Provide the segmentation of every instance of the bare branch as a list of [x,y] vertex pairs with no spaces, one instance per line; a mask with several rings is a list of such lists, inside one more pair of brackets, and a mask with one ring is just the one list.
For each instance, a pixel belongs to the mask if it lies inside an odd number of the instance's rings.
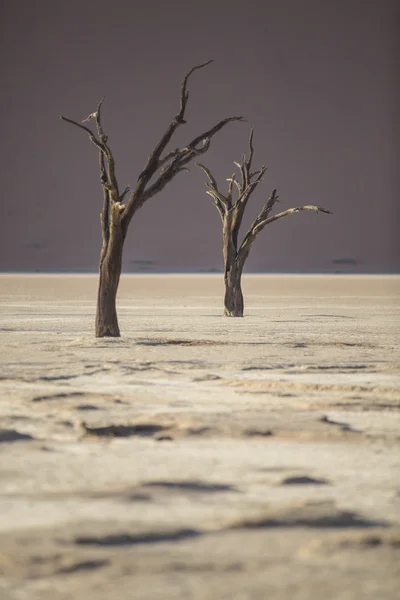
[[[105,166],[104,157],[107,157],[106,151],[102,143],[98,141],[93,132],[87,127],[71,119],[61,116],[60,118],[66,122],[70,123],[86,132],[88,135],[90,140],[99,150],[100,179],[104,192],[103,210],[101,214],[102,235],[103,239],[103,245],[108,243],[109,235],[109,205],[110,199],[109,192],[109,188]],[[87,121],[93,118],[97,118],[97,113],[93,113],[83,121]],[[100,104],[98,108],[99,111]]]
[[99,139],[104,149],[107,160],[108,166],[108,183],[113,187],[110,191],[114,192],[110,196],[110,200],[114,201],[118,201],[119,197],[118,183],[116,178],[115,171],[115,163],[111,149],[108,144],[108,138],[103,129],[101,121],[101,108],[105,98],[104,95],[98,104],[97,111],[93,113],[96,123],[97,132],[98,132]]
[[104,160],[100,162],[101,180],[103,188],[109,192],[108,199],[111,202],[119,200],[118,184],[115,173],[115,162],[110,148],[107,142],[107,137],[104,133],[101,122],[101,107],[105,97],[103,97],[100,101],[95,112],[90,114],[82,123],[89,122],[95,118],[97,131],[99,138],[98,140],[91,129],[77,122],[65,117],[61,116],[61,119],[78,127],[86,132],[94,145],[98,148],[100,152],[107,161],[107,177]]
[[215,190],[218,191],[218,189],[216,181],[214,177],[208,168],[204,166],[204,165],[200,163],[196,163],[197,166],[202,169],[207,176],[209,181],[212,185]]
[[227,179],[228,182],[232,182],[236,185],[239,195],[242,193],[242,190],[239,182],[236,179],[234,174],[232,177]]
[[109,240],[109,223],[110,201],[110,195],[106,185],[107,181],[107,177],[104,160],[104,156],[103,152],[99,152],[100,176],[101,181],[103,188],[103,209],[101,215],[101,219],[102,241],[103,241],[101,254],[100,259],[100,264],[104,258],[106,253]]
[[252,183],[250,181],[248,165],[244,158],[242,163],[244,176],[245,181],[247,181],[247,186],[243,189],[241,189],[237,204],[237,208],[233,217],[232,224],[232,232],[233,242],[236,248],[238,247],[238,242],[239,232],[247,203],[251,195],[257,186],[261,182],[266,169],[264,165],[259,171],[255,172],[256,178]]
[[244,162],[240,163],[234,161],[234,164],[239,168],[241,175],[241,182],[239,190],[239,193],[242,194],[246,186],[246,176],[243,163]]
[[236,180],[234,172],[231,177],[227,179],[228,183],[228,192],[227,197],[230,204],[231,205],[232,205],[233,193],[233,186],[234,184],[238,185],[238,183]]
[[187,89],[187,83],[191,75],[194,71],[205,67],[214,61],[210,59],[210,61],[194,67],[188,72],[183,81],[181,86],[180,97],[180,110],[178,115],[176,118],[180,120],[181,124],[186,122],[183,120],[185,112],[187,102],[189,97],[189,93]]
[[[251,225],[242,242],[240,250],[248,248],[248,252],[255,238],[253,235],[255,229],[259,224],[259,223],[267,218],[272,209],[274,205],[278,200],[277,191],[278,190],[274,189],[271,194],[268,200],[263,207],[259,214],[256,218]],[[236,233],[238,235],[238,229]]]
[[88,116],[88,117],[83,120],[82,119],[82,123],[89,122],[92,118],[96,118],[97,114],[96,112],[92,113]]
[[256,220],[257,221],[267,218],[271,211],[274,205],[279,201],[279,196],[277,195],[277,191],[278,190],[274,189],[271,194],[268,200],[262,209],[259,215]]
[[331,211],[325,209],[319,206],[309,205],[293,208],[291,208],[278,214],[268,218],[266,216],[274,204],[277,200],[276,190],[274,190],[270,198],[262,210],[260,214],[252,224],[245,236],[239,250],[239,260],[244,263],[257,236],[265,227],[275,221],[290,215],[295,214],[301,211],[313,211],[318,213],[321,212],[328,214],[332,214]]
[[[96,120],[96,126],[100,141],[105,141],[102,139],[104,136],[104,134],[101,123],[101,107],[105,99],[105,96],[103,96],[98,105],[97,110],[93,115]],[[108,141],[106,137],[105,142]],[[90,117],[92,116],[91,114]]]
[[217,124],[209,130],[193,139],[191,143],[186,147],[190,149],[195,149],[198,145],[201,142],[205,139],[210,139],[217,133],[225,126],[229,123],[236,121],[243,122],[244,118],[240,116],[236,116],[230,117],[224,119]]
[[208,190],[206,193],[213,197],[214,201],[217,206],[221,205],[222,211],[220,211],[221,217],[231,207],[232,203],[232,195],[228,193],[227,197],[222,194],[219,190],[216,181],[214,177],[208,168],[198,162],[197,165],[204,171],[207,176],[209,180],[207,183]]
[[239,189],[239,193],[242,194],[250,184],[252,176],[258,173],[258,171],[250,175],[250,170],[254,152],[253,143],[254,128],[252,127],[250,131],[249,142],[249,157],[247,160],[245,154],[242,155],[241,163],[235,161],[234,164],[239,168],[241,175],[241,189]]
[[158,163],[157,168],[158,169],[170,160],[174,158],[182,152],[182,148],[178,148],[170,152],[164,157],[159,159]]
[[[189,94],[187,90],[187,84],[190,77],[194,71],[205,67],[213,61],[210,61],[194,67],[189,71],[182,81],[180,93],[180,108],[179,112],[175,117],[148,158],[144,169],[140,174],[134,189],[131,194],[127,204],[123,219],[126,227],[128,225],[135,211],[139,209],[145,201],[164,187],[180,169],[181,165],[175,170],[174,160],[165,171],[144,195],[146,186],[160,166],[164,164],[171,158],[180,157],[180,151],[174,151],[165,157],[160,161],[161,154],[167,146],[176,130],[180,125],[185,123],[184,117]],[[211,137],[212,133],[210,135],[204,134],[201,139],[207,137]],[[182,162],[185,165],[190,160]]]
[[247,162],[247,169],[250,177],[250,170],[254,152],[253,142],[254,128],[255,127],[251,127],[249,141],[249,158]]
[[119,198],[119,202],[122,203],[125,197],[130,190],[130,188],[131,187],[127,186],[122,193]]
[[251,182],[254,183],[258,183],[263,180],[262,179],[264,175],[267,170],[267,168],[264,164],[259,170],[252,173],[249,173],[249,183],[255,176],[256,178],[255,182]]
[[196,163],[198,167],[204,171],[208,178],[207,187],[209,188],[206,193],[212,197],[214,206],[216,207],[220,215],[222,222],[224,221],[225,208],[218,189],[216,181],[209,169],[202,164]]
[[175,117],[149,157],[144,170],[139,176],[137,188],[138,190],[143,189],[146,184],[151,178],[157,168],[161,154],[166,147],[178,126],[185,123],[184,116],[189,95],[187,91],[187,83],[191,75],[195,70],[200,69],[208,65],[211,61],[194,67],[193,67],[184,78],[181,86],[180,97],[180,108],[179,112]]
[[225,208],[223,204],[218,197],[214,196],[212,192],[207,190],[206,194],[210,195],[212,197],[214,206],[216,207],[220,215],[222,223],[224,222]]
[[[139,194],[135,189],[132,193],[124,215],[123,219],[127,224],[136,211],[151,197],[162,190],[182,169],[186,165],[198,156],[205,153],[209,148],[211,142],[211,138],[227,124],[233,121],[241,121],[242,117],[230,117],[221,121],[211,129],[196,138],[177,155],[168,166],[164,168],[155,182]],[[133,207],[130,207],[131,199],[134,198]],[[203,141],[203,147],[198,147],[198,144]],[[224,195],[220,194],[221,198]]]
[[83,130],[88,134],[90,139],[95,146],[102,152],[105,153],[105,150],[103,146],[97,139],[92,131],[87,127],[71,119],[61,116],[60,118],[65,121],[76,126],[77,127]]
[[277,214],[271,217],[264,219],[258,223],[254,229],[254,233],[256,234],[260,231],[266,226],[277,220],[281,219],[287,216],[297,213],[301,211],[313,211],[317,213],[321,212],[327,214],[332,214],[332,212],[323,208],[319,206],[310,205],[306,205],[300,207],[292,208]]

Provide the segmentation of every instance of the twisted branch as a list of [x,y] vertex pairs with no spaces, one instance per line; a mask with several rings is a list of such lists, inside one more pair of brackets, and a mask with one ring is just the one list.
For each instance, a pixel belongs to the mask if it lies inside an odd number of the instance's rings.
[[[182,82],[180,92],[180,105],[179,112],[174,118],[149,157],[143,170],[138,177],[137,182],[128,200],[123,217],[125,227],[127,227],[133,215],[143,204],[148,199],[163,189],[168,182],[178,173],[184,169],[182,168],[197,155],[206,151],[209,146],[209,141],[215,133],[231,120],[236,120],[236,118],[225,120],[209,131],[194,139],[189,145],[182,149],[175,149],[162,158],[161,155],[178,127],[185,123],[185,113],[189,95],[187,87],[188,81],[193,72],[209,65],[212,60],[194,67],[187,73]],[[159,168],[165,164],[171,161],[162,171],[158,179],[146,191],[146,186]],[[204,149],[197,148],[198,144],[205,139]]]
[[76,127],[80,128],[86,132],[89,136],[91,142],[103,153],[105,153],[105,149],[89,128],[71,119],[61,116],[60,118],[65,121],[76,126]]
[[[185,76],[181,85],[179,99],[179,111],[174,118],[148,158],[145,167],[139,175],[134,188],[130,193],[126,205],[121,204],[130,190],[126,188],[120,195],[115,171],[115,161],[101,123],[101,110],[104,98],[99,102],[96,110],[80,123],[65,117],[60,118],[78,127],[87,133],[91,142],[97,147],[100,153],[100,176],[104,194],[103,212],[101,217],[102,223],[103,241],[109,241],[109,222],[111,213],[120,215],[122,226],[125,234],[134,214],[147,200],[162,190],[178,173],[188,170],[186,166],[196,157],[205,153],[209,149],[212,137],[229,123],[235,121],[243,121],[242,117],[229,117],[222,120],[211,128],[195,138],[183,148],[174,149],[162,157],[164,151],[178,127],[185,123],[185,113],[189,97],[188,84],[189,79],[193,72],[209,65],[213,61],[208,61],[191,69]],[[86,123],[95,120],[97,135],[88,127],[81,123]],[[158,170],[158,177],[152,184],[148,185]],[[118,205],[116,211],[110,211],[114,204]]]
[[[253,141],[254,129],[251,128],[249,140],[249,154],[248,159],[243,153],[241,163],[233,163],[240,169],[241,181],[237,180],[234,173],[228,180],[228,192],[226,196],[222,194],[218,188],[216,180],[209,169],[201,164],[197,164],[205,173],[208,179],[207,186],[207,193],[211,196],[223,222],[224,238],[224,252],[231,257],[235,254],[235,256],[242,268],[257,235],[267,226],[277,220],[302,211],[311,211],[331,214],[331,212],[319,206],[307,205],[289,209],[273,216],[269,216],[274,206],[278,201],[277,191],[274,189],[267,201],[245,235],[241,244],[238,249],[238,236],[246,205],[251,195],[261,181],[267,169],[265,165],[256,171],[250,172],[254,153]],[[233,202],[233,189],[236,185],[238,195],[237,200]]]
[[229,201],[219,190],[215,179],[209,169],[200,163],[196,163],[198,167],[202,169],[207,176],[208,180],[207,185],[206,183],[208,189],[206,193],[212,197],[213,202],[219,213],[223,223],[226,210],[228,209]]
[[272,194],[258,216],[250,227],[245,236],[238,252],[238,257],[239,261],[244,263],[249,253],[251,247],[259,233],[268,225],[278,220],[301,211],[312,211],[317,213],[321,212],[327,214],[332,214],[332,212],[319,206],[307,205],[288,209],[271,217],[267,217],[274,205],[278,201],[278,197],[276,194],[276,190],[273,190]]
[[[137,186],[131,195],[123,216],[123,221],[128,223],[136,211],[150,198],[161,191],[179,172],[186,170],[185,166],[198,156],[204,154],[209,148],[212,137],[230,122],[237,121],[242,121],[243,117],[228,117],[219,122],[213,127],[194,139],[186,146],[178,151],[174,150],[170,155],[172,159],[162,170],[156,181],[147,188],[144,186],[142,190]],[[154,165],[152,175],[158,170],[159,165]],[[199,147],[200,143],[204,144]]]
[[101,256],[104,258],[109,241],[110,229],[111,204],[121,201],[129,189],[128,187],[120,197],[118,184],[115,172],[115,161],[110,147],[108,144],[108,138],[103,129],[101,121],[101,108],[105,98],[103,97],[98,104],[96,111],[81,121],[88,124],[91,120],[95,120],[97,135],[87,126],[61,115],[61,119],[81,129],[87,133],[91,142],[99,149],[99,156],[100,179],[104,194],[103,207],[101,215],[101,223],[103,246]]

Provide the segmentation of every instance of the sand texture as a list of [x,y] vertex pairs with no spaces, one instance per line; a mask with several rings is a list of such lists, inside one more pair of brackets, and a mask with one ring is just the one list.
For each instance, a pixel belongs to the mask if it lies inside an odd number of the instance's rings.
[[93,333],[97,276],[1,275],[0,280],[1,392],[0,411],[0,596],[2,600],[343,600],[396,600],[400,589],[400,433],[399,350],[400,276],[244,276],[245,319],[222,318],[222,275],[135,275],[122,277],[119,297],[120,339],[95,339]]

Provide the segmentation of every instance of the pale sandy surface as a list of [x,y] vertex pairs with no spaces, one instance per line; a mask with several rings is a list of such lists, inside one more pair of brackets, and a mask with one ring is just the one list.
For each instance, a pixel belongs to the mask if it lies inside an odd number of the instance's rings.
[[94,339],[93,329],[96,276],[0,276],[1,393],[0,412],[0,598],[6,600],[176,600],[365,600],[395,600],[400,586],[400,436],[399,347],[400,277],[245,276],[246,318],[226,319],[221,316],[222,276],[123,276],[118,300],[122,339]]

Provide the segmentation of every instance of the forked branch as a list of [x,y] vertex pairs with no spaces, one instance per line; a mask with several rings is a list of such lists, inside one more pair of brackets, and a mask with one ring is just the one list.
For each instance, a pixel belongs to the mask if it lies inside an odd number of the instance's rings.
[[290,215],[297,213],[301,211],[313,211],[317,213],[321,212],[327,214],[332,214],[332,212],[319,206],[309,205],[304,205],[304,206],[292,208],[272,216],[262,221],[256,226],[255,231],[257,233],[263,229],[267,225],[275,221]]
[[224,222],[224,217],[229,207],[231,199],[231,195],[226,197],[219,191],[216,180],[209,169],[200,163],[196,163],[198,167],[202,169],[208,178],[207,187],[208,188],[206,193],[212,197],[213,202],[219,213],[222,220]]
[[[103,153],[105,153],[105,149],[104,148],[100,142],[95,136],[93,132],[87,127],[73,120],[63,116],[59,117],[66,122],[70,123],[83,130],[87,133],[91,142]],[[93,114],[88,116],[83,122],[87,121],[94,113],[91,113]]]
[[[126,220],[130,219],[128,211],[129,205],[132,198],[134,199],[133,212],[139,209],[145,201],[159,192],[181,171],[186,170],[185,165],[189,164],[194,158],[205,153],[209,149],[211,138],[227,124],[234,121],[243,121],[242,117],[229,117],[221,121],[211,129],[207,131],[193,140],[186,146],[178,151],[174,151],[172,161],[164,167],[155,182],[143,190],[142,194],[135,196],[135,192],[132,193],[124,218]],[[155,170],[157,172],[158,166]]]
[[[123,223],[127,227],[134,213],[150,198],[161,191],[178,173],[187,170],[186,166],[196,157],[205,153],[209,148],[213,136],[229,123],[235,121],[242,121],[243,117],[229,117],[222,120],[213,127],[195,138],[183,148],[178,148],[170,152],[163,157],[161,155],[178,126],[185,123],[185,112],[189,95],[187,88],[188,79],[195,70],[203,68],[213,61],[208,62],[192,68],[185,77],[181,85],[180,98],[180,110],[173,120],[148,159],[144,170],[140,173],[136,185],[131,194],[122,217]],[[146,186],[161,167],[158,177],[150,186]]]
[[[210,170],[202,164],[197,164],[207,176],[207,192],[213,199],[214,204],[218,210],[224,225],[229,225],[230,235],[229,241],[237,254],[238,260],[243,264],[257,235],[266,225],[290,215],[303,211],[323,212],[330,215],[331,212],[319,206],[307,205],[289,209],[270,217],[271,211],[278,201],[278,197],[276,189],[272,192],[259,214],[253,222],[239,247],[238,242],[238,236],[247,202],[255,189],[262,180],[267,168],[264,164],[259,170],[251,172],[254,150],[253,143],[254,129],[251,128],[249,139],[249,152],[248,157],[243,153],[241,163],[234,163],[240,170],[241,181],[237,180],[234,173],[228,180],[228,190],[227,195],[222,194],[218,187],[216,180]],[[237,200],[233,201],[233,191],[235,185],[237,189]]]
[[[105,98],[103,97],[100,101],[95,112],[92,113],[80,123],[61,115],[61,119],[81,129],[87,133],[91,142],[98,148],[100,153],[103,157],[100,161],[101,182],[104,188],[110,192],[110,199],[117,202],[119,198],[118,184],[115,173],[115,161],[110,147],[108,144],[108,138],[104,132],[101,121],[101,107]],[[91,129],[82,123],[90,122],[93,118],[95,120],[98,138]],[[106,160],[107,166],[105,164]]]
[[332,214],[332,212],[319,206],[308,205],[287,209],[287,210],[270,217],[268,215],[272,209],[273,205],[277,202],[278,198],[276,194],[276,190],[274,190],[266,204],[247,232],[240,247],[238,254],[240,261],[245,261],[249,253],[251,247],[257,236],[265,227],[273,222],[301,211],[312,211],[317,213],[321,212],[327,214]]
[[[148,158],[144,169],[140,174],[128,201],[123,217],[126,228],[134,213],[142,206],[145,201],[163,189],[167,183],[189,163],[195,156],[204,152],[208,149],[211,137],[231,120],[237,120],[236,118],[225,120],[209,131],[196,138],[185,148],[173,150],[164,157],[161,156],[176,130],[181,125],[185,123],[185,115],[189,94],[187,87],[189,79],[193,72],[209,65],[212,60],[194,67],[187,73],[182,82],[180,92],[180,106],[179,111],[172,121],[156,146]],[[158,169],[166,165],[160,174],[159,178],[146,190],[147,185]],[[202,148],[198,148],[198,143],[205,141]]]
[[[103,97],[100,101],[95,112],[92,113],[80,123],[71,119],[61,116],[61,119],[81,129],[87,133],[91,142],[98,148],[99,152],[100,182],[103,188],[103,208],[101,214],[101,225],[103,244],[102,248],[101,259],[104,258],[108,245],[110,233],[110,227],[111,205],[121,201],[129,189],[127,187],[120,197],[117,179],[115,173],[115,161],[110,147],[108,144],[108,137],[104,132],[101,120],[101,108],[105,98]],[[87,126],[81,123],[90,123],[93,119],[96,125],[97,135]]]
[[[64,117],[60,117],[65,121],[84,131],[99,152],[100,179],[104,196],[101,217],[101,225],[103,241],[100,258],[100,274],[97,300],[96,337],[119,337],[120,333],[116,308],[116,298],[123,261],[123,249],[129,224],[135,212],[151,197],[162,190],[178,173],[188,170],[187,166],[194,158],[208,151],[213,136],[229,123],[233,121],[241,121],[242,117],[231,117],[224,119],[211,128],[195,138],[183,148],[178,148],[168,151],[167,147],[177,128],[185,122],[185,114],[189,97],[188,82],[194,71],[205,68],[212,60],[189,69],[181,84],[179,98],[179,110],[149,156],[144,168],[138,177],[132,192],[128,186],[120,194],[115,171],[115,161],[102,125],[101,114],[104,98],[97,104],[97,109],[80,122]],[[218,189],[211,184],[209,190],[216,199],[222,218],[224,205],[218,200]],[[126,205],[122,202],[128,197]]]
[[[207,176],[207,193],[212,197],[221,217],[223,234],[224,281],[225,286],[224,305],[224,315],[230,317],[243,317],[244,301],[241,285],[241,279],[244,266],[252,245],[260,232],[267,225],[282,218],[301,211],[312,211],[330,214],[331,212],[319,206],[308,205],[292,208],[270,217],[270,213],[278,200],[277,191],[273,191],[249,229],[240,245],[238,243],[238,236],[247,203],[252,193],[262,180],[266,170],[266,166],[262,166],[259,170],[252,172],[251,169],[254,151],[253,142],[254,129],[250,130],[248,158],[243,153],[241,162],[234,163],[240,171],[239,179],[233,174],[228,180],[228,190],[226,195],[222,194],[218,187],[216,179],[208,168],[201,164],[198,165]],[[237,189],[237,200],[232,199],[235,185]]]

